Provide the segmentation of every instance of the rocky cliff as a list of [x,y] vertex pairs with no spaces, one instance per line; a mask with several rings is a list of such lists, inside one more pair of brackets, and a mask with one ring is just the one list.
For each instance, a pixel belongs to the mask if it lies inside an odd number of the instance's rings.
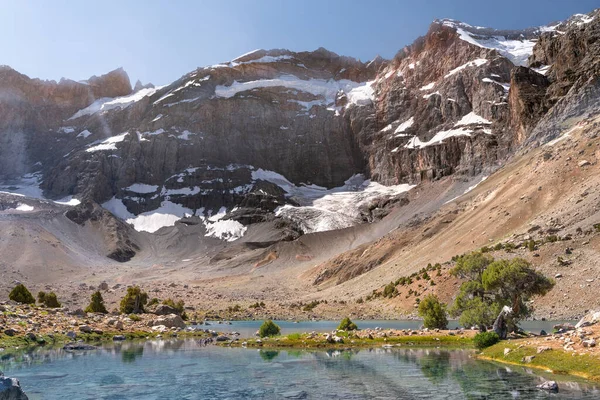
[[[8,177],[39,171],[43,193],[50,198],[72,196],[100,203],[125,220],[169,215],[176,219],[193,215],[209,224],[224,219],[235,221],[238,234],[243,234],[245,224],[289,216],[289,207],[312,206],[311,213],[331,212],[323,206],[315,207],[316,200],[343,190],[366,190],[372,186],[352,183],[349,178],[360,173],[383,185],[415,184],[450,175],[471,176],[492,171],[522,146],[545,141],[561,132],[550,128],[557,119],[593,111],[597,102],[599,66],[599,10],[549,26],[513,31],[482,28],[447,19],[434,21],[426,35],[400,51],[392,61],[378,58],[366,63],[321,49],[311,52],[292,52],[287,50],[253,51],[227,63],[197,69],[165,87],[137,84],[135,93],[122,69],[82,83],[63,81],[59,83],[32,80],[6,67],[0,73],[0,134],[2,173]],[[351,214],[352,221],[371,220],[375,214],[368,204],[386,204],[399,193],[386,193],[384,198],[360,206],[370,214]]]

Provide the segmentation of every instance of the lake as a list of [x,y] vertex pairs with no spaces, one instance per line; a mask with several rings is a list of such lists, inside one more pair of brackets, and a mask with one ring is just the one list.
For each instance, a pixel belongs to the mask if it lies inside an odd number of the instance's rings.
[[549,399],[599,399],[600,389],[589,383],[572,381],[559,383],[560,393],[551,395],[534,387],[545,379],[535,372],[521,367],[509,367],[473,359],[473,352],[468,350],[423,349],[404,347],[389,349],[378,348],[340,351],[284,350],[264,350],[202,346],[198,340],[168,340],[114,343],[94,351],[71,353],[61,350],[37,349],[11,356],[0,354],[0,368],[9,376],[18,378],[31,400],[94,399],[118,400],[129,399],[343,399]]
[[[329,332],[337,328],[340,321],[301,321],[297,322],[289,321],[282,321],[276,320],[275,323],[280,326],[283,335],[298,332]],[[205,329],[210,329],[222,332],[236,332],[240,333],[240,337],[245,338],[253,337],[263,321],[258,319],[257,321],[231,321],[230,325],[213,321],[208,321],[210,325],[201,324],[196,326]],[[423,322],[419,320],[354,320],[360,329],[373,329],[377,327],[384,329],[418,329],[422,326]],[[538,333],[543,329],[547,332],[551,332],[554,325],[568,322],[574,324],[578,321],[538,321],[521,321],[520,326],[527,331]],[[457,321],[449,321],[449,328],[455,328],[459,326]]]

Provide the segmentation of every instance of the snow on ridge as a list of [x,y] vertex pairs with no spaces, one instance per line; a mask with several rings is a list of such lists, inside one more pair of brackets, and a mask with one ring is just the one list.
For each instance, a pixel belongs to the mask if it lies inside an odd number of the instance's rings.
[[85,139],[86,138],[93,134],[93,133],[86,129],[86,130],[81,131],[76,137],[81,137]]
[[486,59],[477,59],[470,61],[452,70],[444,76],[447,78],[457,73],[466,68],[471,67],[478,67],[483,65],[487,63],[489,61]]
[[544,65],[538,68],[532,68],[533,70],[542,75],[546,75],[552,66],[553,65]]
[[436,95],[441,96],[441,93],[438,91],[428,94],[426,94],[422,96],[424,99],[428,99],[433,96]]
[[241,92],[247,91],[259,88],[280,87],[284,87],[305,92],[322,97],[330,104],[334,103],[337,95],[340,90],[345,92],[351,102],[361,105],[368,101],[372,100],[374,92],[370,82],[360,83],[345,79],[341,80],[328,80],[312,78],[307,80],[301,79],[293,75],[283,75],[277,78],[242,82],[235,81],[229,86],[218,85],[215,89],[215,95],[224,98],[230,98]]
[[432,82],[428,84],[423,86],[418,90],[422,91],[427,91],[433,89],[436,83],[434,82]]
[[408,149],[418,149],[433,145],[441,144],[445,139],[452,137],[463,136],[470,136],[474,131],[469,129],[463,128],[456,128],[458,129],[453,129],[441,131],[437,132],[429,141],[424,142],[419,139],[418,136],[414,136],[404,147]]
[[256,53],[261,51],[264,49],[256,49],[249,52],[243,54],[239,56],[234,59],[233,60],[233,61],[237,61],[238,60]]
[[506,83],[499,82],[490,78],[484,78],[483,77],[482,82],[489,83],[491,83],[502,86],[505,92],[508,92],[510,88],[510,84]]
[[522,40],[508,39],[504,36],[499,34],[495,35],[480,35],[469,32],[467,29],[473,29],[482,30],[488,28],[478,27],[473,27],[465,23],[447,19],[442,21],[442,25],[451,27],[455,29],[461,40],[482,48],[492,49],[496,50],[502,55],[518,66],[526,66],[528,58],[533,52],[533,48],[536,41],[523,38]]
[[87,107],[76,112],[69,120],[76,119],[86,115],[90,115],[99,112],[103,112],[114,109],[119,108],[123,109],[143,99],[144,97],[151,96],[164,87],[163,86],[152,88],[145,88],[129,95],[113,98],[102,98],[95,101]]
[[409,128],[413,126],[414,122],[414,117],[411,116],[409,119],[399,125],[394,132],[396,134],[401,134],[407,130]]
[[475,124],[479,125],[486,124],[492,124],[492,122],[476,114],[472,111],[468,114],[467,114],[460,119],[455,125],[455,127],[463,126],[468,125]]
[[92,143],[90,147],[86,149],[86,152],[92,152],[108,150],[116,150],[116,143],[122,142],[128,134],[128,132],[108,138],[104,140],[100,140]]

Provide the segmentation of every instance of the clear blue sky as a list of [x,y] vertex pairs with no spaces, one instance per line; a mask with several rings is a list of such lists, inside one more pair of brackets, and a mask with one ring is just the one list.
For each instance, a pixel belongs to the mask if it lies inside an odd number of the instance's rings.
[[157,84],[165,84],[198,67],[229,60],[256,48],[286,48],[297,51],[313,50],[321,46],[340,54],[368,60],[379,54],[389,59],[401,48],[426,32],[431,21],[436,18],[454,18],[474,25],[508,29],[542,25],[600,7],[600,0],[396,0],[278,0],[163,1],[147,0],[102,0],[98,1],[78,0],[0,0],[0,64],[6,64],[32,77],[57,80],[63,77],[80,80],[123,66],[134,84],[136,79]]

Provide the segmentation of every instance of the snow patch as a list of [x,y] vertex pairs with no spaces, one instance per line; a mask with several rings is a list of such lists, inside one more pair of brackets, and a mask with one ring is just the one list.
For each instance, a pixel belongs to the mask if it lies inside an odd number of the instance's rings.
[[486,124],[491,124],[492,122],[476,114],[472,111],[461,118],[455,125],[455,127],[463,126],[468,125],[475,124],[479,125]]
[[399,125],[394,132],[396,134],[400,134],[404,132],[409,128],[413,126],[414,122],[414,117],[410,117],[409,119]]
[[453,75],[469,67],[478,67],[483,65],[487,63],[489,61],[486,59],[477,59],[470,61],[452,70],[447,74],[446,73],[445,78],[448,78]]
[[92,147],[87,148],[85,152],[92,152],[110,150],[117,150],[116,143],[122,142],[128,134],[128,132],[123,133],[123,134],[111,137],[101,141],[97,141],[91,144]]
[[371,86],[373,82],[358,83],[350,80],[332,80],[316,79],[312,78],[307,80],[301,79],[293,75],[283,75],[277,78],[242,82],[235,81],[229,86],[218,85],[215,89],[215,95],[224,98],[230,98],[234,96],[238,93],[260,88],[281,87],[302,91],[321,97],[329,104],[333,104],[339,92],[342,91],[346,93],[350,102],[360,105],[373,100],[374,90]]
[[442,143],[442,141],[451,137],[464,136],[470,136],[474,131],[464,128],[460,128],[456,129],[453,129],[441,131],[435,134],[435,136],[431,139],[429,141],[423,142],[415,135],[404,147],[410,149],[424,148],[425,147]]
[[81,132],[75,137],[80,137],[85,138],[90,137],[88,136],[92,135],[92,132],[88,131],[89,130],[85,130]]
[[435,87],[435,82],[432,82],[428,84],[423,86],[418,90],[422,91],[427,91],[433,89],[434,85]]
[[152,185],[140,183],[135,183],[126,188],[125,189],[125,190],[141,194],[145,194],[152,193],[156,192],[158,189],[158,185]]
[[130,95],[114,98],[102,98],[97,100],[87,107],[76,112],[69,120],[76,119],[86,115],[90,115],[99,112],[105,112],[109,110],[119,108],[123,109],[143,99],[144,97],[151,96],[164,87],[163,85],[159,87],[142,89]]

